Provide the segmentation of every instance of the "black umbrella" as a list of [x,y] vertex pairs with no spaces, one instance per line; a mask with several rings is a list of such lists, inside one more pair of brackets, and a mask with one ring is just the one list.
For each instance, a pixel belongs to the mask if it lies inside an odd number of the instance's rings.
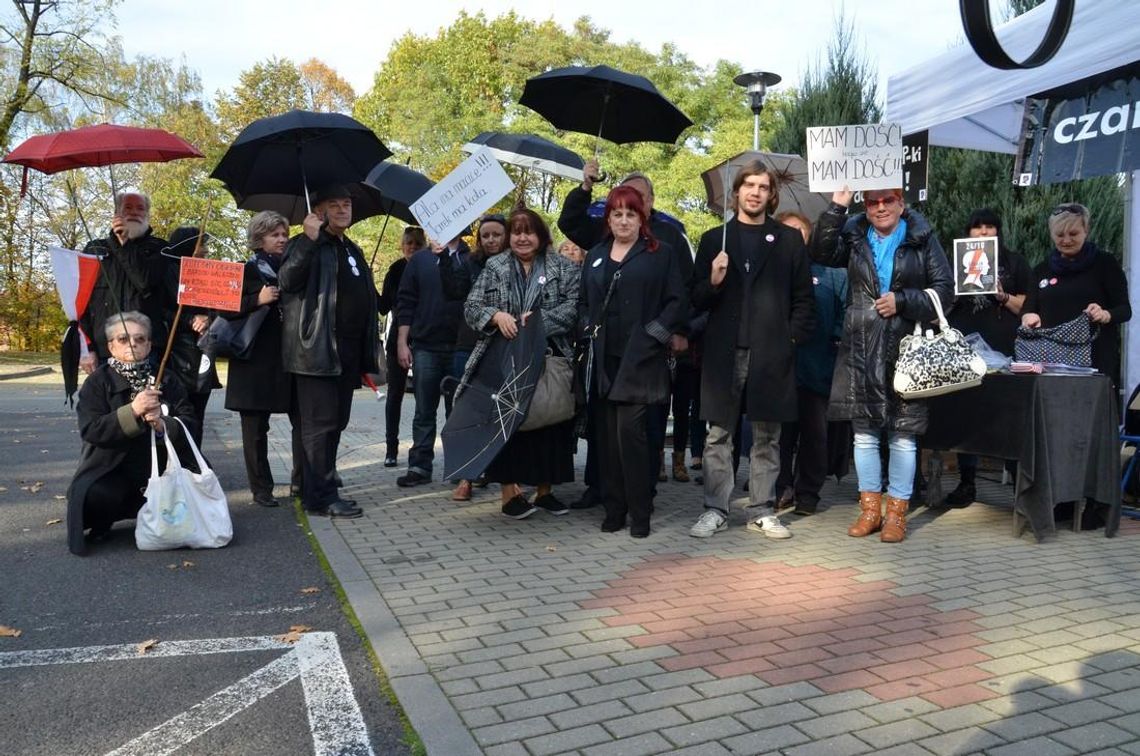
[[[309,211],[309,204],[306,196],[302,194],[281,193],[283,194],[254,194],[246,196],[238,207],[249,210],[272,210],[285,216],[291,225],[300,225]],[[343,184],[352,200],[352,223],[386,213],[386,198],[375,187],[359,181]]]
[[420,173],[403,165],[384,161],[375,165],[368,173],[364,182],[378,190],[382,196],[379,214],[386,214],[413,225],[418,225],[418,221],[411,212],[410,207],[436,184],[432,180]]
[[691,120],[659,92],[647,78],[600,65],[591,67],[572,66],[552,70],[527,80],[519,102],[537,112],[559,129],[597,135],[619,144],[642,141],[674,143],[682,132],[692,124]]
[[303,199],[309,210],[309,192],[334,184],[350,184],[363,181],[372,167],[392,154],[367,127],[346,115],[294,110],[284,114],[257,120],[245,127],[211,173],[211,177],[222,181],[233,196],[239,208],[250,210],[272,209],[255,205],[260,201],[270,202],[265,198],[292,195]]
[[475,479],[486,469],[526,417],[534,390],[542,371],[546,346],[545,332],[540,311],[535,310],[514,339],[493,338],[467,384],[457,396],[441,434],[444,449],[445,479]]
[[546,139],[530,134],[516,134],[496,132],[483,132],[461,147],[464,152],[471,154],[486,146],[499,162],[535,170],[552,175],[571,179],[579,182],[583,180],[584,160],[572,151]]

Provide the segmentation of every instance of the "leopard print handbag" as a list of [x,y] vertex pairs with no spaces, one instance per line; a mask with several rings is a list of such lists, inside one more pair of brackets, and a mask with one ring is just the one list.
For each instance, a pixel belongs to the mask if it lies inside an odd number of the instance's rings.
[[925,289],[938,315],[939,333],[928,330],[923,334],[921,323],[916,322],[913,334],[904,336],[901,342],[892,386],[901,398],[910,400],[942,395],[979,385],[987,371],[984,359],[974,351],[960,332],[950,326],[945,317],[937,293],[931,289]]

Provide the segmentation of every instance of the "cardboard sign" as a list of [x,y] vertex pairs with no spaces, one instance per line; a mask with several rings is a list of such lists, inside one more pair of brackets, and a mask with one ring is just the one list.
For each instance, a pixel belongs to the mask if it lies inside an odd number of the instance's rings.
[[177,300],[178,304],[234,312],[239,311],[242,288],[244,267],[243,263],[188,257],[183,257],[181,263]]
[[430,239],[442,244],[461,234],[486,211],[514,189],[513,183],[488,148],[484,147],[463,162],[412,205],[411,211]]
[[890,189],[903,187],[903,141],[901,127],[895,124],[865,124],[825,127],[812,127],[807,129],[807,158],[809,173],[809,191],[830,193],[847,187],[852,190]]
[[977,237],[954,240],[952,263],[955,275],[955,293],[959,296],[965,296],[989,294],[996,294],[998,290],[998,237]]

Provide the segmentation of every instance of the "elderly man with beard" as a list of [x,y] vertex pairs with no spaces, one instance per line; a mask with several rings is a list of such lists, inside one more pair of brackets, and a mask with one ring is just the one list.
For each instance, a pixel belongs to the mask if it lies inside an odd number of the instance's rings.
[[116,194],[110,234],[104,239],[91,240],[83,251],[101,258],[101,270],[92,292],[87,309],[80,317],[80,324],[91,343],[91,351],[80,361],[80,367],[88,374],[111,356],[106,340],[103,325],[111,315],[128,311],[138,311],[148,316],[152,324],[151,333],[152,342],[164,346],[166,331],[163,315],[162,276],[163,269],[161,251],[168,243],[153,234],[149,221],[150,199],[140,191],[129,189]]

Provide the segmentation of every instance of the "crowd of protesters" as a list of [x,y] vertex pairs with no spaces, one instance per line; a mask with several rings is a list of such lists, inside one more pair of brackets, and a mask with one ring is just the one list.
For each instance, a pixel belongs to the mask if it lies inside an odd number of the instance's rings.
[[[292,431],[291,493],[311,516],[360,518],[362,506],[342,496],[336,456],[362,376],[387,365],[383,466],[399,467],[401,409],[410,380],[415,406],[401,489],[433,482],[439,403],[449,415],[495,339],[512,340],[539,310],[548,352],[574,363],[580,400],[575,418],[514,434],[478,479],[451,480],[453,500],[469,501],[474,486],[500,483],[502,515],[517,519],[602,505],[601,530],[647,537],[658,483],[695,479],[703,486],[703,509],[688,532],[703,539],[726,529],[739,458],[748,446],[748,529],[778,540],[793,536],[780,513],[815,514],[826,476],[844,473],[853,455],[860,509],[848,535],[902,542],[916,479],[919,443],[929,420],[924,400],[904,400],[890,387],[901,338],[937,315],[927,292],[934,291],[955,326],[1011,356],[1016,329],[1052,326],[1082,315],[1098,326],[1092,364],[1120,387],[1119,325],[1132,317],[1121,265],[1088,239],[1089,210],[1078,204],[1061,204],[1047,220],[1055,248],[1035,270],[1003,244],[1001,219],[988,208],[972,213],[966,231],[971,236],[998,236],[1001,251],[996,295],[955,298],[952,268],[930,224],[894,188],[863,193],[864,211],[851,215],[852,192],[838,191],[818,219],[779,209],[779,176],[761,161],[748,162],[732,178],[732,218],[702,235],[694,253],[682,224],[654,207],[653,182],[639,171],[626,177],[599,203],[592,198],[600,167],[590,159],[582,183],[567,195],[557,224],[567,238],[557,245],[543,218],[525,207],[479,220],[473,250],[461,237],[430,244],[421,229],[409,226],[378,291],[362,252],[347,234],[353,220],[351,195],[344,186],[323,187],[294,238],[284,216],[264,211],[250,219],[240,312],[220,313],[176,306],[179,260],[211,241],[195,227],[178,228],[167,242],[152,234],[147,196],[131,190],[117,196],[110,235],[88,245],[104,269],[80,322],[92,343],[80,366],[90,374],[78,398],[83,458],[69,493],[69,537],[73,552],[106,535],[114,521],[133,517],[143,502],[135,494],[149,467],[145,430],[181,434],[163,416],[177,416],[200,445],[210,391],[220,386],[212,362],[196,345],[212,320],[268,310],[249,358],[230,360],[224,407],[239,413],[248,486],[256,504],[278,506],[267,450],[271,415],[288,415]],[[960,482],[945,504],[967,506],[976,498],[977,457],[959,456]],[[585,493],[565,505],[554,488],[572,481],[578,435],[587,443]],[[174,332],[169,373],[160,387],[148,381],[168,333]],[[670,406],[673,420],[672,465],[664,457]],[[389,318],[385,339],[379,331],[379,315]]]

